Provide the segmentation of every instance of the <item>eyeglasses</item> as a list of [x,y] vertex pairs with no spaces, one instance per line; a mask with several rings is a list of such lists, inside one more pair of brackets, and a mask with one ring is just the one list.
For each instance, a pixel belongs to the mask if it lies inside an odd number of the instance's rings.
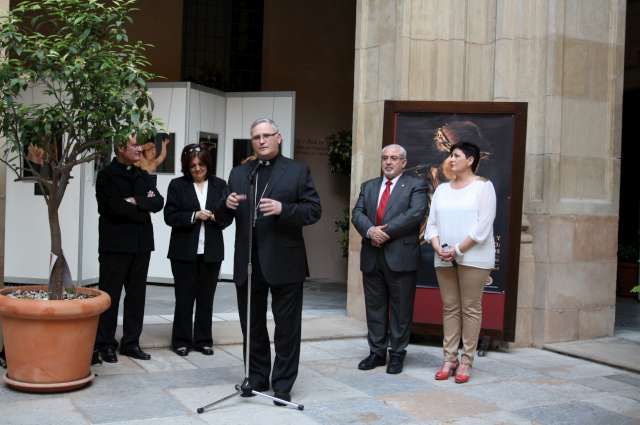
[[278,132],[273,132],[275,133],[265,134],[258,134],[251,137],[251,140],[254,141],[260,141],[262,138],[267,139],[272,137],[278,134]]
[[404,157],[400,156],[394,156],[396,155],[390,156],[382,155],[384,156],[381,156],[382,161],[385,161],[390,160],[395,162],[396,161],[404,159]]

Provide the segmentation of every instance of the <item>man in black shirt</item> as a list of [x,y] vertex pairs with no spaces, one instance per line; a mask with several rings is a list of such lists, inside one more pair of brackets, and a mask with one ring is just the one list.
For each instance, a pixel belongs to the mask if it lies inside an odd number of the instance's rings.
[[[101,315],[95,345],[95,351],[100,354],[102,360],[110,363],[117,362],[116,350],[118,343],[115,338],[119,303],[122,289],[125,288],[123,334],[120,344],[120,354],[147,361],[151,356],[140,349],[139,340],[142,331],[146,290],[146,281],[150,255],[154,248],[153,230],[150,213],[161,211],[164,201],[156,188],[156,177],[149,174],[134,165],[141,157],[141,150],[134,135],[129,138],[127,145],[115,148],[116,155],[111,164],[98,173],[96,184],[96,193],[99,215],[99,288],[111,296],[111,307]],[[96,357],[94,352],[94,361],[99,361]]]
[[[271,119],[258,119],[251,125],[251,144],[258,158],[233,168],[229,178],[230,193],[226,199],[226,213],[236,220],[234,272],[242,331],[246,337],[246,313],[249,248],[249,229],[253,225],[252,261],[251,322],[251,345],[249,367],[249,383],[253,390],[264,391],[268,389],[270,375],[274,396],[290,402],[290,392],[297,376],[300,351],[303,282],[308,273],[308,267],[302,230],[303,226],[317,222],[321,215],[320,198],[315,188],[307,165],[299,161],[292,160],[281,155],[279,149],[282,138],[276,125]],[[271,292],[275,331],[274,340],[276,356],[272,373],[269,338],[266,323],[267,298]],[[247,200],[250,184],[254,178],[256,183],[254,195],[256,200],[255,219],[250,223],[250,209]]]

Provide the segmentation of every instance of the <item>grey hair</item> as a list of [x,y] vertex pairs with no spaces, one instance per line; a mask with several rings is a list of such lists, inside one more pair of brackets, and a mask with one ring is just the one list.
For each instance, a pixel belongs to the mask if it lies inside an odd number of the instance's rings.
[[392,148],[398,149],[400,151],[400,155],[402,159],[406,159],[407,155],[406,149],[402,146],[398,144],[390,144],[383,147],[382,152],[383,155],[385,151]]
[[250,131],[254,129],[257,125],[264,123],[269,123],[272,127],[274,132],[278,133],[279,129],[277,125],[272,119],[268,118],[257,118],[252,124],[250,128]]

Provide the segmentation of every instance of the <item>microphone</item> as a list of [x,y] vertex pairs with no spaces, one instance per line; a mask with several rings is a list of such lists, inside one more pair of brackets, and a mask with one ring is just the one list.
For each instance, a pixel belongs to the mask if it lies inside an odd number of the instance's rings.
[[259,169],[263,164],[263,161],[259,160],[257,160],[255,165],[253,167],[248,175],[248,180],[251,182],[253,182]]

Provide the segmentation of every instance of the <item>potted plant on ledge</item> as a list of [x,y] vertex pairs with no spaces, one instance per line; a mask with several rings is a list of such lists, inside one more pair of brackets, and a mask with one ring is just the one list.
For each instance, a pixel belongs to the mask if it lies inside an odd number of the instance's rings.
[[[142,69],[148,64],[143,54],[145,46],[142,42],[129,43],[125,26],[136,0],[114,0],[106,3],[93,0],[42,0],[20,2],[7,16],[0,18],[0,48],[4,53],[0,68],[0,159],[17,178],[36,182],[47,206],[51,247],[48,287],[6,288],[0,291],[0,318],[3,327],[8,369],[4,380],[12,387],[29,391],[56,391],[73,389],[84,385],[92,379],[90,363],[99,315],[110,305],[109,296],[98,289],[66,287],[70,276],[62,245],[59,208],[71,178],[72,168],[111,152],[114,143],[124,145],[132,133],[147,135],[155,133],[158,122],[152,115],[153,104],[145,82],[153,76]],[[41,103],[24,102],[29,90],[39,91],[46,100]]]

